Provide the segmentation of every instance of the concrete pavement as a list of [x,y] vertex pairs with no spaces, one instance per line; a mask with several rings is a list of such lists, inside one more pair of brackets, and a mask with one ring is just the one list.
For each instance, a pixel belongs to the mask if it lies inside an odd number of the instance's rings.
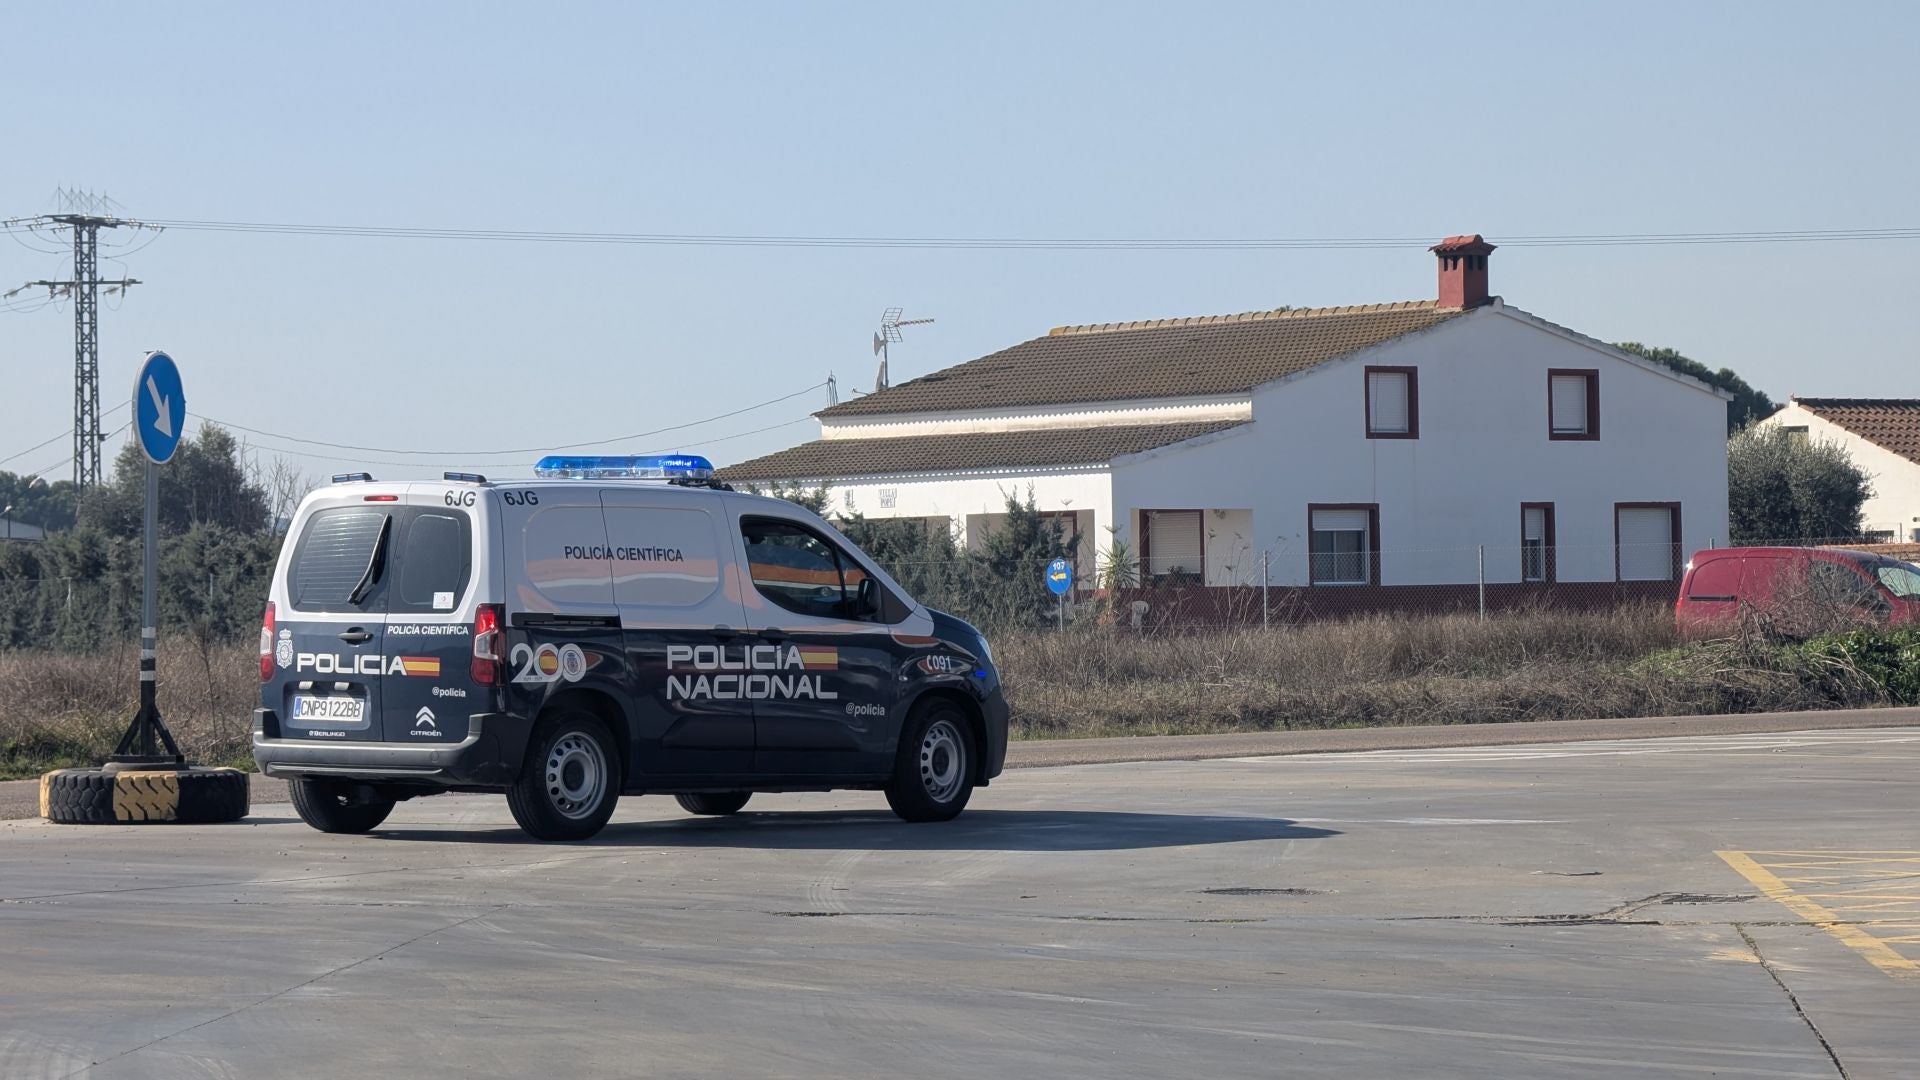
[[901,825],[871,793],[759,797],[736,819],[690,819],[665,798],[632,799],[595,843],[554,846],[525,841],[497,797],[444,797],[403,804],[378,835],[346,838],[314,834],[273,804],[236,826],[63,828],[30,821],[0,825],[0,1077],[623,1076],[1511,1077],[1912,1077],[1920,1057],[1920,727],[1032,768],[1008,774],[949,825]]

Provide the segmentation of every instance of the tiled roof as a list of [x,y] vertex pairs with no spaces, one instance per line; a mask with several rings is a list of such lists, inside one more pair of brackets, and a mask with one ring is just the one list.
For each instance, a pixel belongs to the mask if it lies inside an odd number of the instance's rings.
[[1437,325],[1463,313],[1460,309],[1440,309],[1434,301],[1397,303],[1061,327],[1043,337],[831,407],[819,415],[832,419],[865,415],[1234,394],[1382,342]]
[[1814,414],[1911,461],[1920,463],[1920,399],[1796,398],[1792,401]]
[[818,479],[835,480],[864,475],[959,471],[1011,467],[1042,467],[1103,464],[1115,458],[1238,427],[1251,421],[1232,420],[1218,422],[1115,426],[1000,432],[984,432],[863,439],[823,439],[722,469],[717,474],[724,481]]

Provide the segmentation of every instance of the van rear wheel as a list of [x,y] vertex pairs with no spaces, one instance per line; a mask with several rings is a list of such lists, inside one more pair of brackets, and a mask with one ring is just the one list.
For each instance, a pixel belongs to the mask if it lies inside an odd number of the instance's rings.
[[336,781],[294,778],[289,781],[291,800],[300,818],[312,828],[326,833],[343,834],[365,834],[378,827],[388,817],[395,805],[395,799],[373,797],[355,799],[350,785]]
[[744,807],[751,797],[752,792],[727,792],[723,793],[689,793],[676,796],[676,800],[682,808],[692,814],[706,816],[728,816],[736,813]]
[[510,810],[521,828],[536,839],[555,841],[582,840],[597,834],[611,816],[618,799],[622,780],[617,745],[603,722],[589,712],[568,710],[550,716],[537,727],[517,779],[506,789]]

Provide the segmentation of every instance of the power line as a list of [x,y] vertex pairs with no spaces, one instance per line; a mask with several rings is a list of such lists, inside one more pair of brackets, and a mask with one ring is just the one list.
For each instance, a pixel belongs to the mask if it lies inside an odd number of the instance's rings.
[[[70,428],[44,441],[24,450],[0,459],[0,464],[5,464],[66,437],[72,434],[72,429]],[[102,416],[110,416],[122,409],[129,407],[130,402],[124,401],[108,409]]]
[[[594,446],[608,446],[687,429],[740,415],[801,396],[826,386],[824,381],[778,397],[716,415],[671,426],[630,434],[563,444],[500,450],[474,449],[445,449],[423,450],[346,444],[298,437],[251,427],[196,413],[189,415],[206,422],[276,440],[335,449],[368,453],[470,458],[496,456],[517,456]],[[296,448],[288,452],[307,453]],[[315,458],[323,455],[306,454]]]
[[[286,447],[261,444],[260,449],[296,455],[313,460],[366,465],[392,466],[399,468],[433,468],[435,463],[428,461],[387,460],[383,459],[320,453],[296,447]],[[717,444],[781,429],[812,420],[812,413],[776,424],[732,434],[699,440],[701,446]],[[648,453],[666,453],[678,448],[664,450],[648,451]],[[219,423],[203,416],[197,417],[203,421]],[[533,452],[540,452],[560,448],[548,447]],[[505,467],[508,463],[503,462],[495,464]],[[448,453],[449,457],[461,456]]]
[[[649,246],[960,249],[985,250],[1311,250],[1426,247],[1434,237],[1123,238],[1054,238],[832,235],[638,233],[314,224],[180,219],[146,222],[159,227],[192,231],[281,235]],[[1920,239],[1920,226],[1875,228],[1654,233],[1513,235],[1500,238],[1503,246],[1528,247],[1624,246],[1834,242]]]
[[[49,472],[67,465],[75,460],[74,454],[70,455],[51,465],[22,475],[41,477],[45,477]],[[130,420],[107,434],[100,437],[100,442],[104,443],[132,426],[132,421]],[[62,437],[69,433],[63,433]]]

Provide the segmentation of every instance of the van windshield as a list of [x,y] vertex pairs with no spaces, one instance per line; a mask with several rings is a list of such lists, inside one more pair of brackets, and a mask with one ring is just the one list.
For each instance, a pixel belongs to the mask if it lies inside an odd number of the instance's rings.
[[1920,599],[1920,567],[1913,564],[1894,562],[1880,564],[1875,568],[1876,576],[1895,596],[1904,599]]

